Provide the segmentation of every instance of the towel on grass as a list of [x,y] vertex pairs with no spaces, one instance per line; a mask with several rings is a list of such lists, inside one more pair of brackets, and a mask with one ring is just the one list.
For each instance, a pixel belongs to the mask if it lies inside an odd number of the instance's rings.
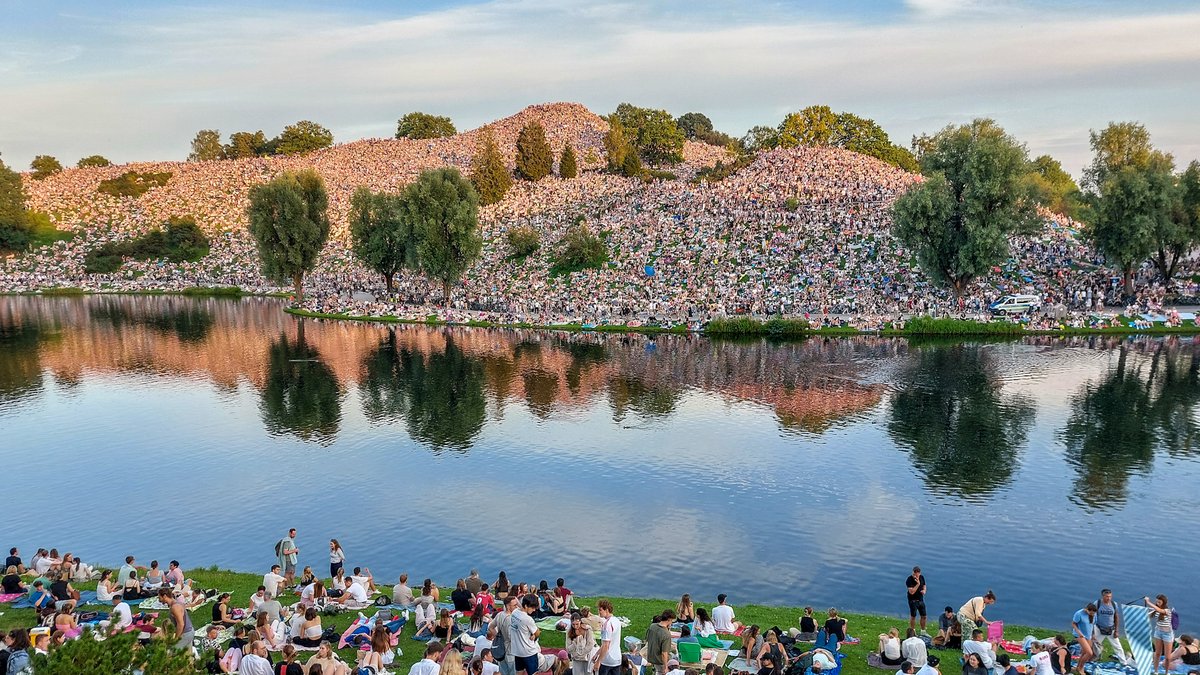
[[[80,596],[79,605],[94,605],[99,604],[106,605],[111,604],[98,602],[94,591],[81,591]],[[31,596],[22,594],[24,596],[19,598],[12,603],[13,609],[34,608],[34,603]]]

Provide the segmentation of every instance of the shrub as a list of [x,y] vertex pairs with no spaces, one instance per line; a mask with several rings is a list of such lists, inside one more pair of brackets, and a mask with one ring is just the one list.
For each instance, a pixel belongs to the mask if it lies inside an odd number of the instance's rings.
[[1025,333],[1024,325],[1005,321],[980,322],[972,320],[945,318],[936,318],[929,316],[917,316],[908,320],[903,327],[903,333],[917,335],[1020,335]]
[[647,171],[644,177],[648,182],[654,180],[677,180],[677,175],[672,172],[664,170],[653,169]]
[[108,242],[88,252],[85,257],[85,271],[89,273],[112,273],[118,271],[126,258],[145,260],[165,259],[172,262],[195,261],[209,254],[209,240],[191,218],[171,217],[165,225],[165,230],[156,228],[139,237],[121,242]]
[[629,177],[640,177],[642,174],[642,166],[641,161],[636,152],[626,152],[620,166],[622,175]]
[[556,262],[550,271],[552,275],[563,275],[586,269],[600,268],[608,259],[607,248],[603,240],[589,229],[586,224],[579,224],[571,227],[562,238],[562,249]]
[[138,198],[155,187],[159,187],[166,184],[172,176],[171,172],[151,173],[142,173],[134,171],[129,171],[115,178],[101,181],[97,189],[98,192],[116,197],[129,197]]
[[535,252],[540,246],[540,235],[532,226],[519,226],[508,231],[506,238],[513,258],[523,258]]
[[693,182],[697,184],[701,182],[718,182],[727,178],[748,165],[753,161],[754,155],[739,155],[734,161],[727,163],[719,161],[712,167],[706,167],[697,172]]
[[795,197],[790,197],[785,201],[784,208],[788,211],[795,211],[799,208],[800,204],[799,199]]
[[773,318],[763,322],[747,317],[714,319],[705,324],[704,333],[712,335],[764,335],[780,337],[797,336],[803,336],[811,330],[811,326],[807,321],[796,319]]

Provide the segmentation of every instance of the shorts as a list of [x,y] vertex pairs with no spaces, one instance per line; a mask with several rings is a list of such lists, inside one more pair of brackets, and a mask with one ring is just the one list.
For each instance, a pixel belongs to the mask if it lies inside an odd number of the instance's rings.
[[538,672],[539,666],[539,654],[535,654],[528,657],[514,656],[515,672],[524,672],[528,675],[533,675]]
[[1168,630],[1164,631],[1157,628],[1152,629],[1152,638],[1164,641],[1170,645],[1174,640],[1173,630]]
[[909,597],[907,601],[910,614],[910,617],[916,617],[918,614],[923,618],[927,617],[926,607],[924,599],[916,599]]
[[289,574],[294,575],[296,570],[296,564],[292,562],[287,562],[284,566],[285,575]]
[[610,666],[601,664],[599,668],[599,675],[620,675],[620,666]]

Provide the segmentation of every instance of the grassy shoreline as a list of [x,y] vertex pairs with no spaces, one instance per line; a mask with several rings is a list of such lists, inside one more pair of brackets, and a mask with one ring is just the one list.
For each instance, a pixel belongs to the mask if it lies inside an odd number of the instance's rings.
[[[1200,326],[1188,325],[1173,327],[1158,325],[1142,329],[1129,327],[1127,317],[1121,317],[1121,326],[1099,328],[1062,326],[1051,329],[1027,329],[1018,324],[1006,322],[983,322],[974,320],[916,317],[902,328],[894,328],[889,324],[878,330],[867,330],[850,327],[814,327],[804,320],[775,318],[764,321],[747,318],[714,320],[699,330],[683,327],[562,324],[542,324],[530,322],[509,323],[489,321],[450,322],[431,316],[425,320],[404,318],[390,315],[377,316],[319,312],[286,306],[283,311],[297,317],[329,320],[436,326],[457,326],[577,332],[632,333],[649,335],[668,334],[696,334],[719,338],[748,338],[801,339],[809,337],[843,337],[866,336],[903,337],[1016,338],[1030,336],[1077,336],[1200,335]],[[0,292],[0,296],[74,297],[93,295],[169,296],[242,298],[247,297],[289,298],[289,293],[252,293],[237,287],[207,287],[197,286],[179,290],[97,291],[74,287],[61,287],[19,292]]]
[[[841,651],[847,655],[842,667],[847,675],[863,675],[886,672],[867,667],[866,656],[877,648],[877,636],[895,626],[904,634],[909,618],[875,613],[839,611],[846,620],[849,634],[860,639],[862,643],[843,645]],[[263,579],[260,574],[221,570],[214,568],[185,570],[186,575],[201,587],[232,593],[231,607],[244,607]],[[676,599],[632,598],[607,595],[613,601],[616,615],[628,617],[632,622],[622,634],[643,637],[652,616],[666,608],[675,608]],[[759,625],[763,630],[777,625],[784,629],[798,625],[802,606],[739,604],[735,595],[732,599],[739,622]],[[423,643],[412,639],[413,628],[406,624],[398,644],[403,653],[397,657],[390,672],[404,675],[411,665],[422,658]],[[0,630],[32,627],[37,619],[31,609],[13,609],[7,605],[0,605]],[[1018,641],[1028,634],[1044,637],[1069,630],[1066,618],[1058,628],[1041,628],[1005,624],[1005,637]],[[357,611],[322,617],[323,625],[336,627],[340,634],[358,616]],[[943,659],[942,672],[948,675],[958,670],[956,650],[930,651]],[[190,612],[199,637],[201,627],[209,622],[212,604],[208,604]],[[542,647],[563,647],[565,633],[544,630],[540,640]],[[930,605],[930,633],[937,633],[937,607],[948,603],[938,602]],[[442,601],[448,601],[454,580],[442,580],[450,583],[442,585]],[[288,592],[280,596],[281,603],[288,605],[298,600],[297,594]],[[377,579],[380,590],[389,593],[393,579]],[[594,608],[598,597],[581,598],[576,603]],[[1003,606],[988,610],[993,619],[1003,619]],[[827,606],[815,606],[818,623],[824,620]],[[354,658],[354,650],[345,649],[338,652],[348,661]],[[712,609],[712,600],[695,599],[698,606]],[[79,589],[94,589],[95,582],[74,585]],[[362,612],[371,617],[378,608],[372,607]],[[311,652],[301,652],[301,661],[307,661]]]

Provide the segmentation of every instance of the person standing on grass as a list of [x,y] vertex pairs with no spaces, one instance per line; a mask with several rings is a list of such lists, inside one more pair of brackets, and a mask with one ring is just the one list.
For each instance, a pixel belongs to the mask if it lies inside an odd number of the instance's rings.
[[509,619],[510,628],[507,636],[509,640],[506,644],[507,651],[514,657],[515,672],[533,675],[538,672],[539,666],[540,645],[538,641],[540,630],[536,625],[531,615],[538,610],[539,604],[537,597],[531,594],[523,597],[519,607],[514,608]]
[[344,564],[346,557],[339,541],[335,538],[330,540],[330,574],[331,578],[337,576],[338,572],[344,569]]
[[1132,659],[1126,654],[1120,639],[1120,622],[1121,618],[1118,606],[1114,601],[1112,591],[1106,588],[1101,591],[1100,597],[1096,604],[1097,612],[1094,623],[1094,630],[1093,641],[1098,661],[1106,642],[1112,646],[1114,656],[1125,665],[1131,665]]
[[486,636],[492,643],[493,656],[497,659],[500,675],[515,675],[515,658],[511,649],[512,641],[510,636],[511,632],[511,616],[516,611],[517,601],[516,596],[510,595],[503,600],[499,613],[494,616],[489,624],[489,630]]
[[613,614],[613,607],[611,601],[607,599],[600,599],[597,604],[598,611],[603,622],[601,630],[601,645],[593,663],[593,670],[600,675],[619,675],[621,663],[621,624]]
[[926,633],[927,613],[925,602],[925,597],[927,589],[926,581],[919,566],[914,566],[911,575],[906,578],[907,600],[910,617],[910,628],[915,628],[917,614],[920,616],[920,629],[922,633]]
[[175,649],[191,649],[194,637],[194,630],[190,615],[187,611],[186,605],[180,600],[174,598],[170,588],[159,588],[158,595],[159,602],[170,607],[170,618],[174,633],[173,637],[176,641],[174,645]]
[[665,675],[673,642],[670,630],[672,624],[676,617],[675,612],[670,609],[666,609],[657,617],[660,620],[650,625],[645,635],[647,658],[654,668],[654,675]]
[[287,536],[279,541],[276,546],[276,550],[279,560],[279,564],[283,571],[285,580],[285,586],[289,588],[293,585],[298,557],[299,550],[296,546],[295,540],[297,533],[296,528],[291,528]]
[[1080,675],[1084,674],[1084,666],[1095,657],[1095,649],[1092,642],[1092,637],[1094,630],[1094,623],[1097,612],[1097,607],[1094,603],[1090,603],[1085,607],[1077,611],[1073,616],[1071,625],[1074,636],[1080,648],[1080,654],[1076,661],[1075,669]]

